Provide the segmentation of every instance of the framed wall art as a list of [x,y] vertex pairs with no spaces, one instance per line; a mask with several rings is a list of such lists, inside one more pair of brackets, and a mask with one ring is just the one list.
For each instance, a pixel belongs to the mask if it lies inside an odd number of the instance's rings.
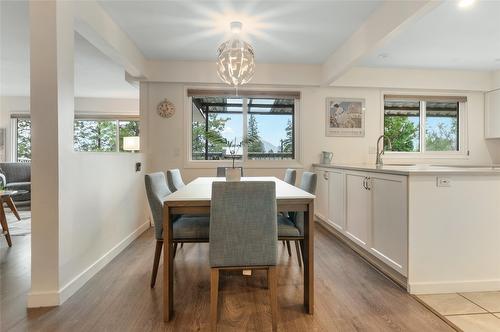
[[365,133],[365,99],[347,98],[335,98],[326,98],[326,136],[340,136],[363,137]]

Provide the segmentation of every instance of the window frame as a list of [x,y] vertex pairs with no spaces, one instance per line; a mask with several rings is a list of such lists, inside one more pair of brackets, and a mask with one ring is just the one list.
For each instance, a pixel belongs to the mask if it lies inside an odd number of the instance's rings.
[[[289,159],[265,160],[261,159],[255,160],[248,159],[246,145],[243,145],[243,155],[241,160],[236,160],[234,165],[250,168],[282,168],[286,167],[303,168],[301,160],[300,120],[300,98],[294,98],[294,103],[292,120],[294,128],[293,135],[294,143],[294,159]],[[186,149],[183,155],[183,160],[184,168],[211,168],[219,166],[226,167],[232,166],[232,160],[192,160],[192,97],[188,95],[188,90],[200,88],[191,86],[184,89],[184,98],[185,102],[183,116],[184,114],[184,140],[183,145]],[[278,93],[284,90],[262,90],[262,95],[267,97],[261,97],[260,95],[252,96],[238,96],[244,99],[255,98],[274,98],[271,93],[275,92]],[[248,104],[243,101],[242,107],[243,123],[243,132],[246,133],[248,123]],[[206,87],[203,87],[206,91],[210,91],[214,96],[220,89],[213,89],[207,90]],[[222,91],[227,91],[227,89],[221,90],[221,96],[225,94]]]
[[385,95],[415,96],[420,102],[420,116],[419,137],[420,151],[416,152],[392,151],[384,151],[385,158],[390,159],[392,158],[397,159],[468,159],[470,154],[469,148],[468,129],[468,101],[459,101],[458,128],[458,139],[459,149],[456,151],[427,151],[425,146],[426,112],[426,100],[417,97],[427,96],[432,97],[444,97],[448,96],[457,97],[466,97],[467,95],[463,93],[447,93],[425,92],[391,91],[381,91],[381,135],[384,134],[385,128]]
[[[111,121],[115,122],[116,126],[115,138],[116,142],[115,149],[112,151],[80,151],[74,149],[74,139],[75,135],[74,130],[75,127],[73,123],[73,151],[77,153],[130,153],[133,151],[120,151],[120,122],[129,121],[134,121],[138,122],[139,126],[139,136],[140,134],[140,118],[137,116],[125,116],[101,115],[103,116],[93,115],[89,116],[85,115],[76,115],[75,113],[74,123],[77,121]],[[134,152],[142,152],[140,150]]]
[[[73,152],[78,153],[92,153],[105,154],[109,153],[113,154],[118,153],[131,153],[131,151],[120,151],[120,146],[119,142],[120,136],[119,132],[120,132],[119,124],[123,121],[137,121],[139,124],[139,134],[140,132],[140,117],[135,115],[111,114],[98,114],[76,113],[73,120],[72,137],[72,142]],[[75,122],[80,120],[83,121],[116,121],[116,148],[112,151],[78,151],[74,149],[74,128]],[[18,162],[18,140],[17,136],[18,122],[19,119],[29,119],[31,122],[31,115],[27,112],[12,112],[9,114],[10,122],[10,143],[11,151],[7,157]],[[135,152],[139,153],[141,150]]]

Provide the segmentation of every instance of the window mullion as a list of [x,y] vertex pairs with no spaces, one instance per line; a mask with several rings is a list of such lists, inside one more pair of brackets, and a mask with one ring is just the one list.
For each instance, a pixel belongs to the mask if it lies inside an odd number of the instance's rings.
[[247,154],[248,148],[246,143],[245,143],[248,136],[247,129],[248,131],[248,124],[247,120],[248,112],[248,98],[244,97],[242,100],[243,126],[242,148],[242,161],[245,162],[249,159]]
[[420,101],[420,124],[421,122],[420,129],[420,152],[423,154],[427,153],[426,152],[426,148],[425,146],[426,142],[425,138],[426,118],[426,102],[424,101]]
[[119,120],[115,120],[116,122],[116,147],[115,152],[120,152],[120,143],[119,124]]

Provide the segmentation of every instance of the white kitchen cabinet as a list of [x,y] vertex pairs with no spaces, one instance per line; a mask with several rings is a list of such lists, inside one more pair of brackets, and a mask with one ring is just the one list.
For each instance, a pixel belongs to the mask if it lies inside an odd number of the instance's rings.
[[345,175],[343,171],[332,169],[328,174],[328,191],[329,195],[328,202],[329,209],[328,210],[328,222],[339,230],[344,232],[345,228]]
[[315,204],[315,213],[318,217],[324,221],[327,221],[328,215],[329,188],[328,179],[328,171],[321,169],[316,169],[317,177],[317,184]]
[[315,212],[317,216],[371,255],[377,258],[388,266],[402,275],[407,277],[408,255],[408,211],[407,176],[373,172],[368,172],[337,168],[316,168],[318,179],[316,206]]
[[351,172],[346,173],[346,217],[345,234],[359,245],[367,249],[369,238],[369,225],[371,217],[370,213],[371,207],[371,194],[366,185],[367,177],[365,173]]
[[369,185],[371,193],[371,225],[370,250],[375,256],[400,273],[406,276],[407,255],[407,177],[395,175],[376,173],[370,173],[369,180]]
[[500,89],[492,91],[485,93],[485,138],[500,138]]

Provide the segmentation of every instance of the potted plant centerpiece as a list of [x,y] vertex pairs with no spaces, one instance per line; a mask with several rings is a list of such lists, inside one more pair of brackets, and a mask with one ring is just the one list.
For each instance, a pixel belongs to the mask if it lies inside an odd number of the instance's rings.
[[231,182],[240,181],[241,179],[241,169],[239,168],[235,168],[235,159],[237,158],[236,154],[238,150],[242,147],[242,141],[238,141],[235,137],[234,140],[226,140],[226,144],[228,148],[229,153],[232,160],[232,167],[227,167],[225,170],[226,177],[226,181]]

